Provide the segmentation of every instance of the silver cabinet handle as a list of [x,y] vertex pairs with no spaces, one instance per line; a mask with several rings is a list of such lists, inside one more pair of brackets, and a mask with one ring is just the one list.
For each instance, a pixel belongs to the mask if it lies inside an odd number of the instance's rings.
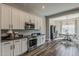
[[11,24],[11,29],[13,29],[13,24]]
[[15,50],[15,46],[14,44],[14,48]]
[[16,41],[14,42],[18,42],[20,41]]
[[27,46],[27,41],[26,44]]
[[6,43],[4,43],[4,45],[9,44],[11,43],[8,42]]
[[11,25],[11,30],[12,28],[12,23]]
[[13,48],[12,44],[10,47],[11,51]]
[[10,28],[10,23],[9,25],[9,30]]
[[23,39],[24,42],[26,39]]
[[13,23],[12,25],[12,30],[13,28]]
[[12,49],[15,49],[15,45],[14,46],[13,44]]
[[11,24],[9,24],[9,29],[12,29],[13,25]]

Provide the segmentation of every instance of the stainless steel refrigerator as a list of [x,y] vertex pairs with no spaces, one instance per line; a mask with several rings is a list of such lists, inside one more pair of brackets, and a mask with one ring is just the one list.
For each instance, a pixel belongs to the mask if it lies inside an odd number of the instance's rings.
[[51,25],[50,28],[50,38],[52,41],[55,37],[56,39],[56,26],[55,25]]

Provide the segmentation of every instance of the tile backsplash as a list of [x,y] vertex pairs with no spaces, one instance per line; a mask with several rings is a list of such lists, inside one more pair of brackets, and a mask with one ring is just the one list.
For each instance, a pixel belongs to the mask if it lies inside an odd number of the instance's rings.
[[[33,33],[40,33],[40,31],[28,30],[26,31],[17,31],[18,32],[21,34],[25,35],[29,35]],[[16,31],[15,31],[15,32],[16,32]]]

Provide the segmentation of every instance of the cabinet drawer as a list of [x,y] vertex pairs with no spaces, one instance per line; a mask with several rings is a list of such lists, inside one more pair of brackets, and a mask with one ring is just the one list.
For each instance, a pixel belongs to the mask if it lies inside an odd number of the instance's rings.
[[12,50],[13,42],[11,41],[7,42],[3,42],[2,45],[2,56],[13,56],[13,48]]

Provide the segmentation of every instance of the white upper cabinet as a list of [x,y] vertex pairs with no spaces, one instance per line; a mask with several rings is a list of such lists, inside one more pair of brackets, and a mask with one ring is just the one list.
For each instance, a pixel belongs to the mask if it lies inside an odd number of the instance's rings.
[[[37,29],[41,30],[41,28],[43,29],[42,32],[43,32],[45,28],[45,24],[44,21],[41,20],[42,18],[28,13],[13,7],[7,6],[9,5],[1,4],[0,8],[1,14],[1,29],[11,29],[9,28],[16,29],[24,29],[25,23],[25,22],[30,23],[30,22],[34,24],[35,24],[35,29]],[[41,26],[42,26],[43,27],[41,27]]]
[[1,29],[9,29],[11,26],[11,7],[7,6],[8,5],[1,4],[1,9],[0,7],[1,11]]
[[36,16],[35,17],[35,29],[38,29],[38,20]]
[[46,30],[45,31],[46,28],[45,19],[41,19],[41,33],[44,34],[45,34]]
[[30,14],[30,19],[32,24],[33,23],[34,25],[35,21],[34,16]]
[[24,13],[24,18],[25,22],[29,23],[30,21],[30,15],[28,13]]
[[24,29],[25,23],[24,12],[20,11],[19,14],[20,15],[19,24],[20,28],[18,29]]
[[20,29],[20,24],[19,26],[20,22],[20,11],[18,9],[14,8],[12,8],[12,21],[13,29]]
[[43,25],[44,27],[44,21],[42,25],[42,18],[35,16],[35,28],[40,30],[41,32],[42,27],[44,30]]
[[37,18],[38,22],[38,28],[41,32],[41,21],[40,17]]

